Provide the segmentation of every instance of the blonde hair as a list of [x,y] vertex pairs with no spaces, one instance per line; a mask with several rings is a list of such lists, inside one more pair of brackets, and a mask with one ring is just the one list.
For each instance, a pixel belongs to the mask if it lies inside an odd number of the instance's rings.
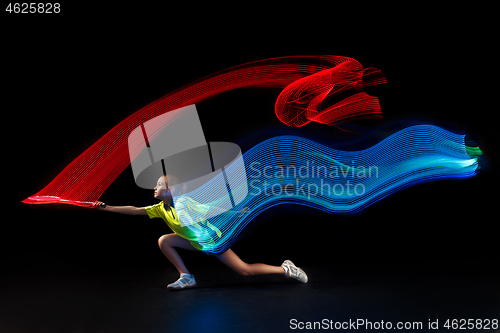
[[165,174],[162,176],[165,180],[166,185],[168,188],[169,184],[169,179],[170,181],[170,185],[174,186],[175,185],[179,184],[179,179],[176,177],[172,175],[165,175]]
[[169,187],[169,179],[171,184],[170,185],[174,186],[178,184],[179,183],[179,179],[176,177],[172,175],[165,175],[165,173],[162,177],[165,179],[165,183],[167,188],[169,191],[169,208],[172,207],[174,207],[173,197]]

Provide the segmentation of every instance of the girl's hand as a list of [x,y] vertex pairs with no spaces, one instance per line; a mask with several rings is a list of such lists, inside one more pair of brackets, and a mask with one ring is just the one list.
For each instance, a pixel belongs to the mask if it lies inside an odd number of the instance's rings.
[[106,206],[105,203],[98,201],[96,201],[93,206],[89,207],[92,209],[94,209],[94,208],[98,210],[104,210]]

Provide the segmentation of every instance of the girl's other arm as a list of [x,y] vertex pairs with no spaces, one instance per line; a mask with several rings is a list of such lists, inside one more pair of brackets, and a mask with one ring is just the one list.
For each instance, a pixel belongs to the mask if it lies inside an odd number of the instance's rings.
[[98,207],[98,211],[99,210],[111,212],[129,215],[147,215],[145,208],[146,207],[125,206],[118,206],[102,205]]

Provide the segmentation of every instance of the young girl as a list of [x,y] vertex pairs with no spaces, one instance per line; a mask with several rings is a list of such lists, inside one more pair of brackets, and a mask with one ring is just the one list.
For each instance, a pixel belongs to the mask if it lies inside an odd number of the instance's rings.
[[[177,290],[196,286],[195,278],[187,269],[175,248],[181,248],[194,251],[200,251],[201,247],[197,242],[197,237],[190,229],[182,224],[173,205],[172,195],[168,186],[167,176],[163,176],[158,179],[157,185],[154,189],[154,197],[162,201],[158,204],[145,207],[123,206],[110,206],[100,203],[99,210],[131,215],[147,215],[151,218],[162,218],[174,233],[162,235],[159,239],[159,246],[164,255],[168,258],[180,273],[180,278],[166,287],[170,290]],[[246,263],[239,258],[230,248],[228,250],[220,254],[215,255],[218,259],[236,272],[241,275],[277,274],[284,275],[287,277],[294,278],[303,283],[307,283],[308,278],[305,272],[301,269],[297,267],[289,260],[285,260],[281,266],[273,266],[261,263],[251,264]]]

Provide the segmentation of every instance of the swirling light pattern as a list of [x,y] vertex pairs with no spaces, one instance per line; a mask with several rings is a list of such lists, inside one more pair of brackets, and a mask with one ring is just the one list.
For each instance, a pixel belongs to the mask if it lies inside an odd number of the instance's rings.
[[173,92],[141,109],[119,123],[67,166],[43,189],[22,201],[29,204],[63,203],[87,207],[92,207],[102,194],[118,176],[130,163],[129,150],[127,139],[132,131],[145,122],[160,115],[179,108],[196,103],[230,90],[241,88],[261,87],[283,89],[276,102],[275,113],[282,122],[290,126],[302,126],[312,121],[333,125],[338,121],[368,117],[381,117],[381,112],[377,97],[368,96],[363,90],[363,86],[385,83],[385,78],[377,68],[364,68],[354,59],[340,56],[326,55],[324,56],[293,56],[268,59],[243,64],[215,73]]
[[[246,179],[241,179],[249,184],[249,193],[245,199],[231,211],[208,218],[206,223],[207,210],[216,209],[223,198],[207,204],[206,198],[213,196],[212,182],[208,183],[196,190],[185,195],[193,205],[182,213],[190,215],[186,225],[196,233],[205,253],[219,253],[228,249],[252,220],[260,213],[276,205],[291,203],[313,207],[331,213],[350,213],[359,211],[387,196],[406,187],[426,181],[447,178],[466,178],[475,175],[478,169],[478,156],[482,153],[478,147],[465,145],[465,135],[453,133],[433,125],[414,125],[401,130],[367,149],[356,151],[339,151],[298,136],[281,136],[272,138],[253,147],[242,156],[246,169]],[[204,202],[203,209],[197,206],[196,202]],[[231,166],[226,171],[231,174]],[[182,196],[173,200],[179,200]]]

